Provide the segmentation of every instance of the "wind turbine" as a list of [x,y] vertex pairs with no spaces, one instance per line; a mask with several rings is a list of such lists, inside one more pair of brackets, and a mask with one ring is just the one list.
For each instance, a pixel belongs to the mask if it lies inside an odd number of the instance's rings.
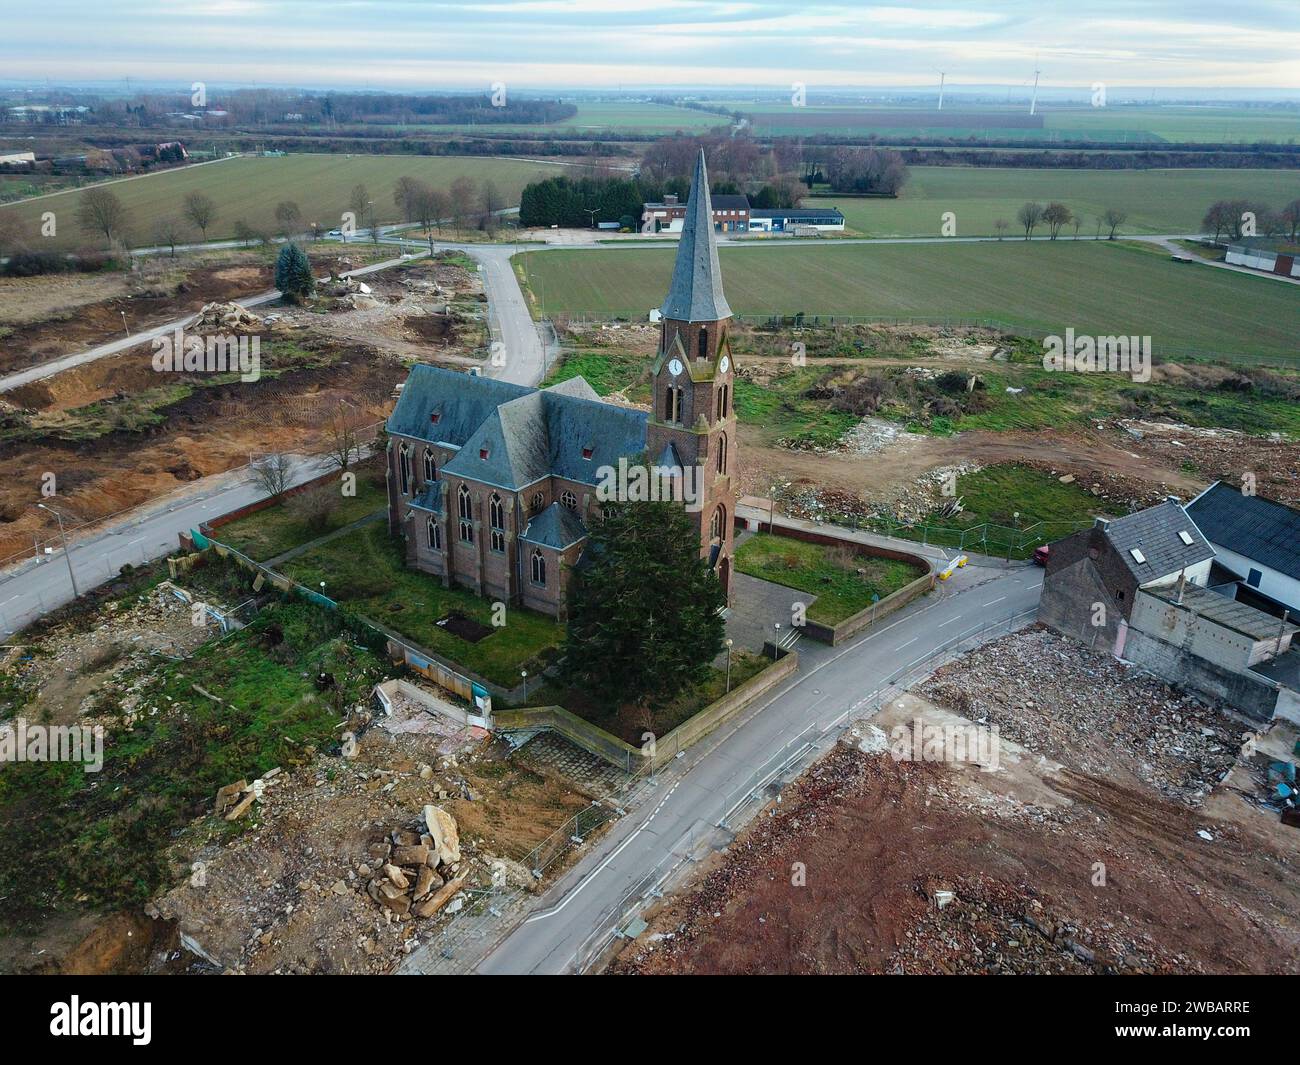
[[1034,79],[1033,88],[1031,96],[1031,105],[1029,113],[1032,117],[1036,112],[1036,97],[1040,73],[1040,70],[1036,69],[1034,73]]
[[941,77],[939,89],[938,104],[937,110],[941,111],[943,106],[944,86],[945,72],[941,72]]

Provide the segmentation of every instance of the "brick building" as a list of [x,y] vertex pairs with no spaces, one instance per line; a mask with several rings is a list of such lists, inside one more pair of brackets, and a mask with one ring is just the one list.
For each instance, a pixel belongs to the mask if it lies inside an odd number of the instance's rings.
[[731,312],[723,295],[704,157],[698,159],[669,292],[662,309],[660,344],[653,367],[653,406],[649,412],[604,403],[580,376],[541,390],[427,365],[414,366],[388,424],[389,530],[404,538],[409,565],[487,596],[562,617],[569,572],[581,556],[592,523],[600,520],[604,503],[596,489],[620,463],[679,473],[678,482],[698,486],[698,505],[689,506],[701,553],[718,575],[730,599],[736,486],[735,420],[732,405],[734,372],[727,333]]
[[[751,210],[747,197],[743,195],[719,195],[710,198],[714,232],[744,232],[748,230]],[[665,232],[674,233],[683,231],[687,217],[688,205],[681,203],[676,195],[666,195],[662,202],[644,202],[642,221],[653,220],[653,233]]]

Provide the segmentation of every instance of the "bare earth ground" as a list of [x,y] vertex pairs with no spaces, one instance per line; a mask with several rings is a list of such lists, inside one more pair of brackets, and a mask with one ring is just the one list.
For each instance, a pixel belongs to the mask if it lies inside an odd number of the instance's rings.
[[[164,256],[136,259],[133,270],[112,273],[0,279],[0,373],[8,373],[36,365],[122,337],[126,326],[137,332],[196,311],[207,302],[242,299],[274,289],[273,268],[264,255],[233,250],[172,258]],[[340,256],[337,248],[308,247],[308,253],[318,274],[326,271]],[[348,250],[357,265],[376,256]]]
[[450,298],[477,308],[482,282],[460,266],[414,264],[398,278],[372,281],[375,306],[351,310],[343,301],[325,301],[328,311],[259,307],[260,315],[280,313],[282,318],[262,334],[263,344],[278,339],[304,347],[318,346],[339,357],[331,365],[293,370],[276,378],[200,389],[164,409],[163,423],[138,432],[117,432],[84,442],[64,439],[90,405],[137,394],[162,383],[153,369],[149,344],[77,368],[3,395],[0,410],[23,409],[43,438],[0,444],[0,559],[32,549],[33,540],[45,540],[55,532],[48,514],[36,508],[44,472],[54,472],[65,511],[78,525],[145,503],[191,481],[248,463],[250,454],[284,450],[319,450],[329,446],[324,426],[330,412],[343,400],[355,405],[355,416],[366,425],[384,419],[390,410],[395,386],[406,377],[406,363],[415,358],[437,362],[466,361],[483,347],[481,325],[454,309],[451,316],[441,313]]
[[[1088,705],[1116,679],[1087,672],[1120,667],[1049,646],[1054,637],[1033,631],[1001,641],[992,652],[1024,659],[1050,649],[1055,685],[1035,700],[987,659],[961,660],[925,689],[934,700],[960,685],[978,705],[1003,707],[1000,768],[991,774],[971,763],[901,760],[865,740],[865,724],[797,781],[682,893],[670,899],[612,969],[637,973],[1300,972],[1297,869],[1300,835],[1221,786],[1203,806],[1197,796],[1199,777],[1232,762],[1234,721],[1209,709],[1185,707],[1177,694],[1152,684],[1142,696],[1162,708],[1162,722],[1112,706],[1089,718]],[[873,718],[887,742],[914,723],[964,723],[969,720],[924,698],[905,695]],[[934,893],[953,891],[953,901],[940,910]],[[1155,766],[1142,770],[1142,753],[1150,750]]]

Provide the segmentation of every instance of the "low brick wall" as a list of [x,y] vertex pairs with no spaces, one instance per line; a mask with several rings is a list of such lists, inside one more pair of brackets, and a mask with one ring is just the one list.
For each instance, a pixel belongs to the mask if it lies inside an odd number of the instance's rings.
[[[680,753],[721,727],[797,670],[798,654],[790,652],[656,741],[651,769],[660,769]],[[540,707],[494,711],[493,718],[497,729],[509,731],[536,728],[550,728],[583,749],[630,773],[643,768],[647,759],[644,752],[559,706]]]
[[671,761],[677,754],[698,742],[735,717],[758,699],[797,671],[799,658],[797,652],[790,652],[750,679],[688,719],[656,742],[653,764],[656,769]]
[[639,768],[643,760],[642,752],[614,736],[559,706],[548,706],[495,711],[493,717],[496,729],[509,731],[536,728],[548,728],[558,733],[579,747],[630,773]]
[[932,559],[904,550],[871,544],[837,536],[829,532],[819,532],[778,525],[774,527],[767,522],[758,522],[758,531],[829,546],[842,546],[853,550],[855,554],[891,559],[908,562],[920,568],[924,573],[913,581],[860,612],[833,625],[810,620],[805,620],[804,633],[810,637],[833,646],[881,620],[932,589],[936,580],[936,571]]
[[270,497],[251,503],[205,521],[199,525],[199,531],[206,535],[212,535],[212,531],[247,516],[278,505],[288,499],[308,491],[330,481],[338,481],[341,471],[333,470],[288,489],[278,496]]

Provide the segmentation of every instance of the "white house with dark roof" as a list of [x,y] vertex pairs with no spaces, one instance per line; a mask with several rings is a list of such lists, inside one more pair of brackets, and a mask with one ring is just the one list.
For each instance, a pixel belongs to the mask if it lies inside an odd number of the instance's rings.
[[1300,618],[1300,511],[1257,495],[1246,495],[1230,484],[1216,482],[1190,502],[1186,508],[1216,550],[1216,563],[1230,573],[1238,583],[1236,597],[1277,612],[1288,609],[1293,617]]

